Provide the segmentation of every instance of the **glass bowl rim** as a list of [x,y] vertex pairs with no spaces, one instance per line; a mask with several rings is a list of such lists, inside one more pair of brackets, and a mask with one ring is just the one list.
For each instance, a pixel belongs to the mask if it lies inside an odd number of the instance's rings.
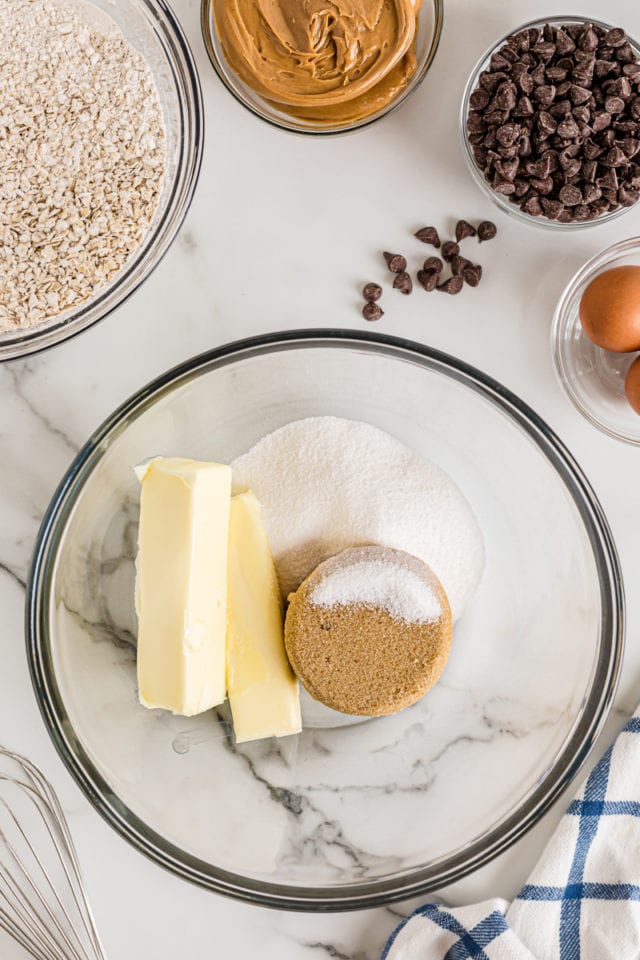
[[612,262],[618,257],[634,250],[640,254],[640,236],[635,236],[612,244],[593,256],[580,267],[566,285],[556,305],[551,326],[551,349],[556,376],[564,392],[576,408],[591,424],[610,437],[634,446],[640,445],[640,433],[634,437],[605,424],[581,398],[575,389],[572,378],[567,372],[563,358],[562,337],[569,325],[569,304],[578,291],[603,267]]
[[[187,880],[218,893],[261,906],[304,911],[339,911],[369,908],[422,895],[463,878],[510,847],[534,825],[570,783],[589,754],[607,718],[618,683],[624,646],[624,588],[618,556],[609,526],[598,499],[578,464],[555,433],[531,408],[501,384],[473,366],[426,345],[386,335],[332,328],[287,331],[235,341],[205,352],[174,367],[131,396],[94,432],[68,469],[45,512],[37,538],[28,580],[25,625],[27,656],[36,699],[49,734],[67,770],[100,815],[125,839],[151,860]],[[299,348],[317,347],[357,349],[409,360],[461,383],[494,405],[535,443],[565,484],[584,523],[599,576],[602,610],[598,656],[583,710],[556,757],[552,782],[547,778],[533,788],[510,814],[481,838],[444,860],[436,872],[428,866],[409,870],[400,875],[341,886],[304,887],[249,879],[206,863],[165,840],[122,804],[88,757],[69,722],[56,683],[47,643],[51,574],[58,547],[70,513],[87,478],[111,441],[126,429],[130,418],[148,409],[158,399],[202,373],[242,358]]]
[[[479,58],[471,72],[464,89],[459,114],[459,130],[466,162],[473,179],[498,208],[524,223],[542,229],[571,232],[594,227],[612,222],[636,206],[621,206],[590,221],[562,223],[541,216],[535,217],[523,211],[515,204],[510,203],[509,198],[503,198],[492,189],[476,163],[467,134],[466,123],[469,110],[469,99],[477,85],[479,76],[494,53],[513,35],[530,28],[540,28],[547,24],[581,24],[590,23],[610,30],[613,25],[594,17],[588,17],[577,14],[568,14],[534,18],[511,30],[490,46]],[[640,43],[627,33],[627,39],[640,58]]]
[[95,297],[83,303],[66,319],[41,328],[36,326],[0,339],[0,363],[31,356],[72,339],[105,319],[128,300],[149,278],[171,248],[189,210],[199,178],[202,163],[204,142],[204,105],[200,80],[193,52],[179,20],[166,0],[140,0],[152,16],[154,29],[163,33],[162,48],[173,75],[180,78],[180,113],[184,125],[192,134],[180,138],[178,167],[166,208],[158,220],[149,230],[113,284],[98,291]]
[[374,115],[335,127],[297,126],[293,120],[290,122],[269,116],[255,105],[229,82],[215,46],[212,35],[214,17],[213,12],[213,0],[200,0],[200,21],[202,37],[209,60],[218,78],[236,101],[261,121],[276,129],[289,133],[310,137],[335,137],[355,132],[368,127],[392,113],[414,93],[421,85],[434,62],[442,36],[444,19],[444,0],[422,0],[433,4],[435,15],[434,30],[424,64],[416,70],[403,92]]

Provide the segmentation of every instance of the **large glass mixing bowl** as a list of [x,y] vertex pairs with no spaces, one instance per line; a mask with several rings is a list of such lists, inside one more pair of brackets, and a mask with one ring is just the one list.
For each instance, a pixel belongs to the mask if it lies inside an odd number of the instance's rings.
[[[369,906],[426,892],[463,876],[509,846],[541,816],[581,766],[601,728],[615,689],[623,647],[623,593],[616,552],[601,508],[578,466],[546,425],[514,395],[481,373],[448,356],[410,342],[341,331],[283,333],[222,347],[174,369],[129,400],[90,439],[61,483],[42,524],[31,572],[28,608],[28,651],[35,687],[48,729],[68,768],[95,807],[119,833],[160,864],[215,891],[265,905],[326,910]],[[144,709],[136,701],[134,579],[139,493],[132,466],[157,453],[228,461],[285,422],[317,414],[368,420],[443,467],[463,490],[477,515],[486,543],[486,569],[477,595],[455,628],[452,656],[441,682],[416,705],[392,717],[327,727],[313,720],[298,737],[236,745],[224,709],[189,719]]]

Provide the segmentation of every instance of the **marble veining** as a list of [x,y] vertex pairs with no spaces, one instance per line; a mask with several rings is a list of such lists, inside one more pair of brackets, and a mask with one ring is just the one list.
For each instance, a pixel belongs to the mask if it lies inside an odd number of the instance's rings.
[[[166,960],[223,952],[237,960],[300,960],[336,956],[356,960],[376,960],[392,927],[421,901],[350,914],[300,915],[264,910],[219,898],[176,879],[135,852],[101,821],[59,762],[37,710],[23,651],[24,586],[38,526],[53,492],[76,452],[107,415],[143,384],[192,354],[238,338],[288,328],[334,325],[362,330],[358,296],[364,280],[387,281],[379,249],[397,249],[417,263],[423,255],[410,236],[426,219],[449,231],[456,217],[497,220],[500,240],[480,247],[485,276],[478,290],[456,298],[397,297],[385,288],[385,317],[376,329],[444,349],[494,375],[533,406],[566,441],[596,489],[611,524],[627,578],[628,641],[624,671],[611,718],[592,757],[596,758],[636,705],[639,696],[640,648],[637,642],[640,605],[633,578],[640,565],[636,518],[640,510],[637,451],[597,434],[569,404],[554,380],[547,339],[556,299],[575,270],[606,245],[640,232],[640,208],[618,222],[571,238],[520,226],[491,208],[467,176],[454,129],[460,94],[472,65],[497,36],[540,13],[533,0],[522,0],[516,7],[492,0],[473,5],[456,0],[447,3],[447,27],[432,71],[414,97],[392,116],[355,136],[324,141],[285,136],[261,124],[236,104],[213,75],[201,44],[198,0],[174,0],[173,5],[196,53],[205,96],[207,137],[202,178],[183,231],[160,267],[131,300],[101,324],[52,351],[0,367],[0,740],[39,761],[56,785],[69,816],[108,957]],[[257,817],[266,804],[284,831],[305,818],[285,811],[226,744],[222,719],[196,724],[143,718],[143,736],[131,738],[129,721],[111,713],[108,722],[118,740],[131,748],[131,761],[146,776],[145,735],[161,739],[168,769],[177,764],[188,782],[193,768],[222,758],[224,774],[237,767],[255,788]],[[88,626],[77,623],[80,650],[90,649],[89,664],[118,681],[108,695],[128,715],[135,710],[131,611],[102,602],[98,609],[67,595],[68,606],[94,626],[96,643],[87,642]],[[514,894],[530,872],[566,802],[562,797],[536,828],[501,858],[440,895],[454,904]],[[498,731],[499,749],[523,753],[529,742],[550,732],[545,715],[561,724],[563,706],[551,691],[548,704],[526,697],[525,711],[516,710],[517,697],[501,705],[496,691],[488,692],[488,720]],[[438,764],[461,766],[469,755],[492,752],[492,743],[462,740],[451,749],[451,733],[439,739],[431,724],[439,702],[417,722],[381,724],[370,754],[374,761],[400,750],[409,755],[425,730],[433,732],[432,754],[442,753]],[[334,794],[301,790],[294,748],[285,743],[250,761],[271,785],[309,798],[330,819],[339,819]],[[464,686],[445,691],[455,708],[453,738],[493,736],[483,716],[483,698]],[[640,12],[622,0],[610,0],[608,17],[640,35]],[[330,734],[315,729],[305,733],[318,766],[334,761]],[[116,548],[109,555],[111,581],[130,576],[130,549],[119,567]],[[427,780],[430,762],[416,755],[417,768],[401,782],[408,786]],[[2,960],[24,960],[23,951],[0,936]],[[211,822],[234,814],[203,803],[200,815]],[[346,751],[342,783],[357,787]],[[262,842],[250,819],[243,826],[249,844]],[[386,842],[391,851],[404,848],[392,825]],[[356,826],[346,836],[366,850]],[[527,716],[542,728],[526,736]],[[364,786],[382,785],[373,775]],[[83,566],[71,572],[79,583]],[[120,635],[122,647],[108,639]]]

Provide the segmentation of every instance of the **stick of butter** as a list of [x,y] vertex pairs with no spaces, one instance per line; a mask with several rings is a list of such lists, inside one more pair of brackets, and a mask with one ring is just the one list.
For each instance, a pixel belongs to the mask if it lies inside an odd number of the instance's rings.
[[135,469],[142,486],[137,567],[136,606],[138,617],[138,682],[140,703],[145,707],[167,709],[178,715],[193,716],[223,702],[225,698],[225,654],[228,534],[231,491],[231,470],[229,466],[186,459],[157,457]]
[[227,654],[227,687],[237,742],[298,733],[302,730],[298,683],[291,669],[285,651],[281,600],[277,577],[261,515],[260,504],[251,491],[232,497],[229,534]]

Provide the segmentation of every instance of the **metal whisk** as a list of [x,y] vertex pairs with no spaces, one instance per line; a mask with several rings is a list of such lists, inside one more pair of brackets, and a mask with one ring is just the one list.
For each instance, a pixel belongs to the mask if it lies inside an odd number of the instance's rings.
[[75,849],[61,805],[52,787],[38,768],[25,758],[0,747],[0,927],[18,942],[35,960],[106,960],[90,908]]

